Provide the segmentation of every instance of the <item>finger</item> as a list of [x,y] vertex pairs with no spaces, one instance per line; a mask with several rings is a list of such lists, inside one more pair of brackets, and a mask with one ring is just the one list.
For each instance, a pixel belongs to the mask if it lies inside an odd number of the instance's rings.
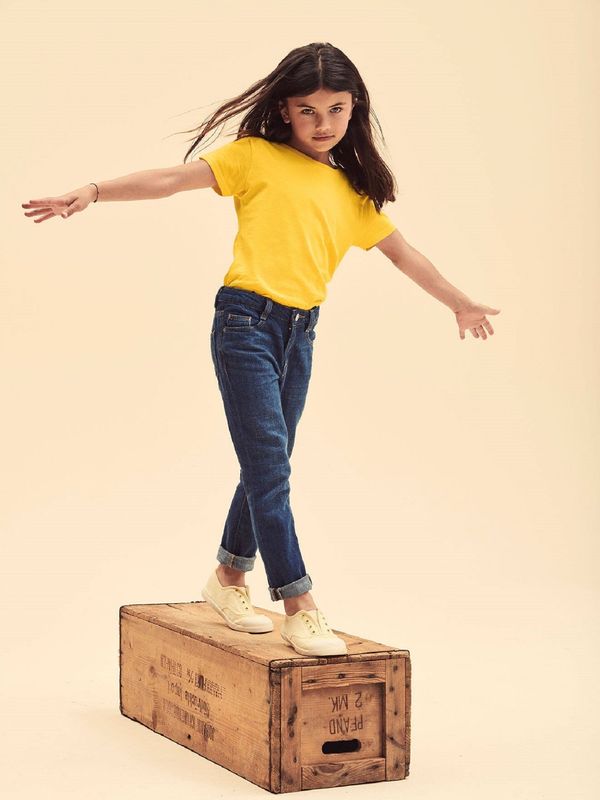
[[80,206],[74,201],[69,207],[61,212],[61,216],[66,218],[70,216],[80,210]]
[[490,334],[491,335],[495,334],[492,326],[491,323],[487,320],[485,320],[484,323],[483,323]]
[[473,334],[474,338],[479,338],[479,336],[476,328],[471,328],[472,336]]
[[50,213],[40,218],[34,220],[35,223],[43,222],[44,220],[49,219],[55,216],[54,213]]
[[42,209],[34,210],[34,211],[27,213],[23,215],[27,217],[36,216],[40,216],[40,214],[48,214],[54,215],[54,211],[52,209],[48,208],[44,208]]
[[47,207],[42,207],[34,209],[28,212],[24,212],[24,216],[31,216],[38,215],[42,213],[55,212],[51,207],[45,206]]
[[54,206],[62,206],[67,205],[67,200],[59,198],[44,198],[42,199],[31,200],[26,204],[22,204],[23,207],[38,207],[43,206],[47,207]]
[[54,210],[52,206],[44,205],[46,206],[40,206],[39,208],[35,208],[31,211],[29,215],[33,214],[46,212]]
[[487,335],[482,325],[480,325],[478,329],[480,331],[481,337],[485,340],[487,339]]
[[63,207],[70,204],[65,200],[61,200],[56,197],[47,197],[42,200],[31,200],[27,203],[22,203],[23,208],[52,208]]

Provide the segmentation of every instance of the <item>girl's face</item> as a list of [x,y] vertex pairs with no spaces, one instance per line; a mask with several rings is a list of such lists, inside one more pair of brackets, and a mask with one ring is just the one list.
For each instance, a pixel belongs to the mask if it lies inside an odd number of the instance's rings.
[[304,96],[289,97],[279,103],[280,112],[285,123],[290,125],[292,133],[288,143],[326,164],[329,160],[328,151],[342,139],[345,134],[351,116],[354,103],[351,93],[347,91],[336,92],[323,88],[310,95]]

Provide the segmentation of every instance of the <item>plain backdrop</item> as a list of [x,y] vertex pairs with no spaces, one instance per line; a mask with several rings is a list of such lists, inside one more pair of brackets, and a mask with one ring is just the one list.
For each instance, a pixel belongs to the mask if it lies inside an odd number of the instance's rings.
[[[88,798],[262,796],[263,790],[119,714],[118,608],[123,604],[197,601],[214,559],[239,471],[209,353],[213,300],[231,261],[236,222],[232,200],[203,189],[153,201],[97,203],[80,215],[36,224],[24,215],[20,203],[145,169],[181,164],[195,128],[210,111],[270,72],[292,47],[327,40],[351,57],[365,81],[385,137],[381,152],[398,180],[397,200],[384,208],[408,241],[470,298],[500,308],[488,340],[460,339],[453,313],[396,269],[378,249],[349,251],[328,287],[315,342],[312,379],[292,458],[291,502],[314,597],[332,627],[411,651],[413,677],[411,771],[406,781],[330,789],[331,796],[537,800],[590,800],[599,794],[598,479],[599,58],[600,6],[592,0],[554,0],[363,2],[284,3],[33,0],[0,3],[2,75],[1,453],[3,790],[7,797]],[[248,578],[256,607],[284,612],[270,600],[261,558]]]

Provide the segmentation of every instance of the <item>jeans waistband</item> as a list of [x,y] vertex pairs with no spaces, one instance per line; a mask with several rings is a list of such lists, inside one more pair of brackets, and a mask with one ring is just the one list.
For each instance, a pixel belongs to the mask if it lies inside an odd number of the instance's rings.
[[261,294],[248,290],[222,285],[217,292],[214,303],[215,309],[220,300],[229,300],[238,301],[259,311],[263,318],[274,315],[286,322],[297,321],[302,319],[307,321],[306,330],[312,330],[319,317],[320,306],[316,305],[309,309],[302,309],[282,304]]

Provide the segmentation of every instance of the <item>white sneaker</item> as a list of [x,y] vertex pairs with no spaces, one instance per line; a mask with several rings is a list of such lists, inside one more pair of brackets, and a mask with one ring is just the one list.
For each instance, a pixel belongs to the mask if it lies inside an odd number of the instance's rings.
[[339,655],[348,653],[346,642],[332,632],[322,612],[318,609],[310,610],[301,610],[291,616],[286,614],[280,628],[280,634],[284,641],[289,644],[301,655],[315,656]]
[[205,586],[201,591],[201,595],[226,622],[228,626],[234,630],[252,633],[268,632],[274,629],[272,620],[265,615],[256,613],[251,603],[249,586],[223,586],[220,582],[215,569],[211,574]]

